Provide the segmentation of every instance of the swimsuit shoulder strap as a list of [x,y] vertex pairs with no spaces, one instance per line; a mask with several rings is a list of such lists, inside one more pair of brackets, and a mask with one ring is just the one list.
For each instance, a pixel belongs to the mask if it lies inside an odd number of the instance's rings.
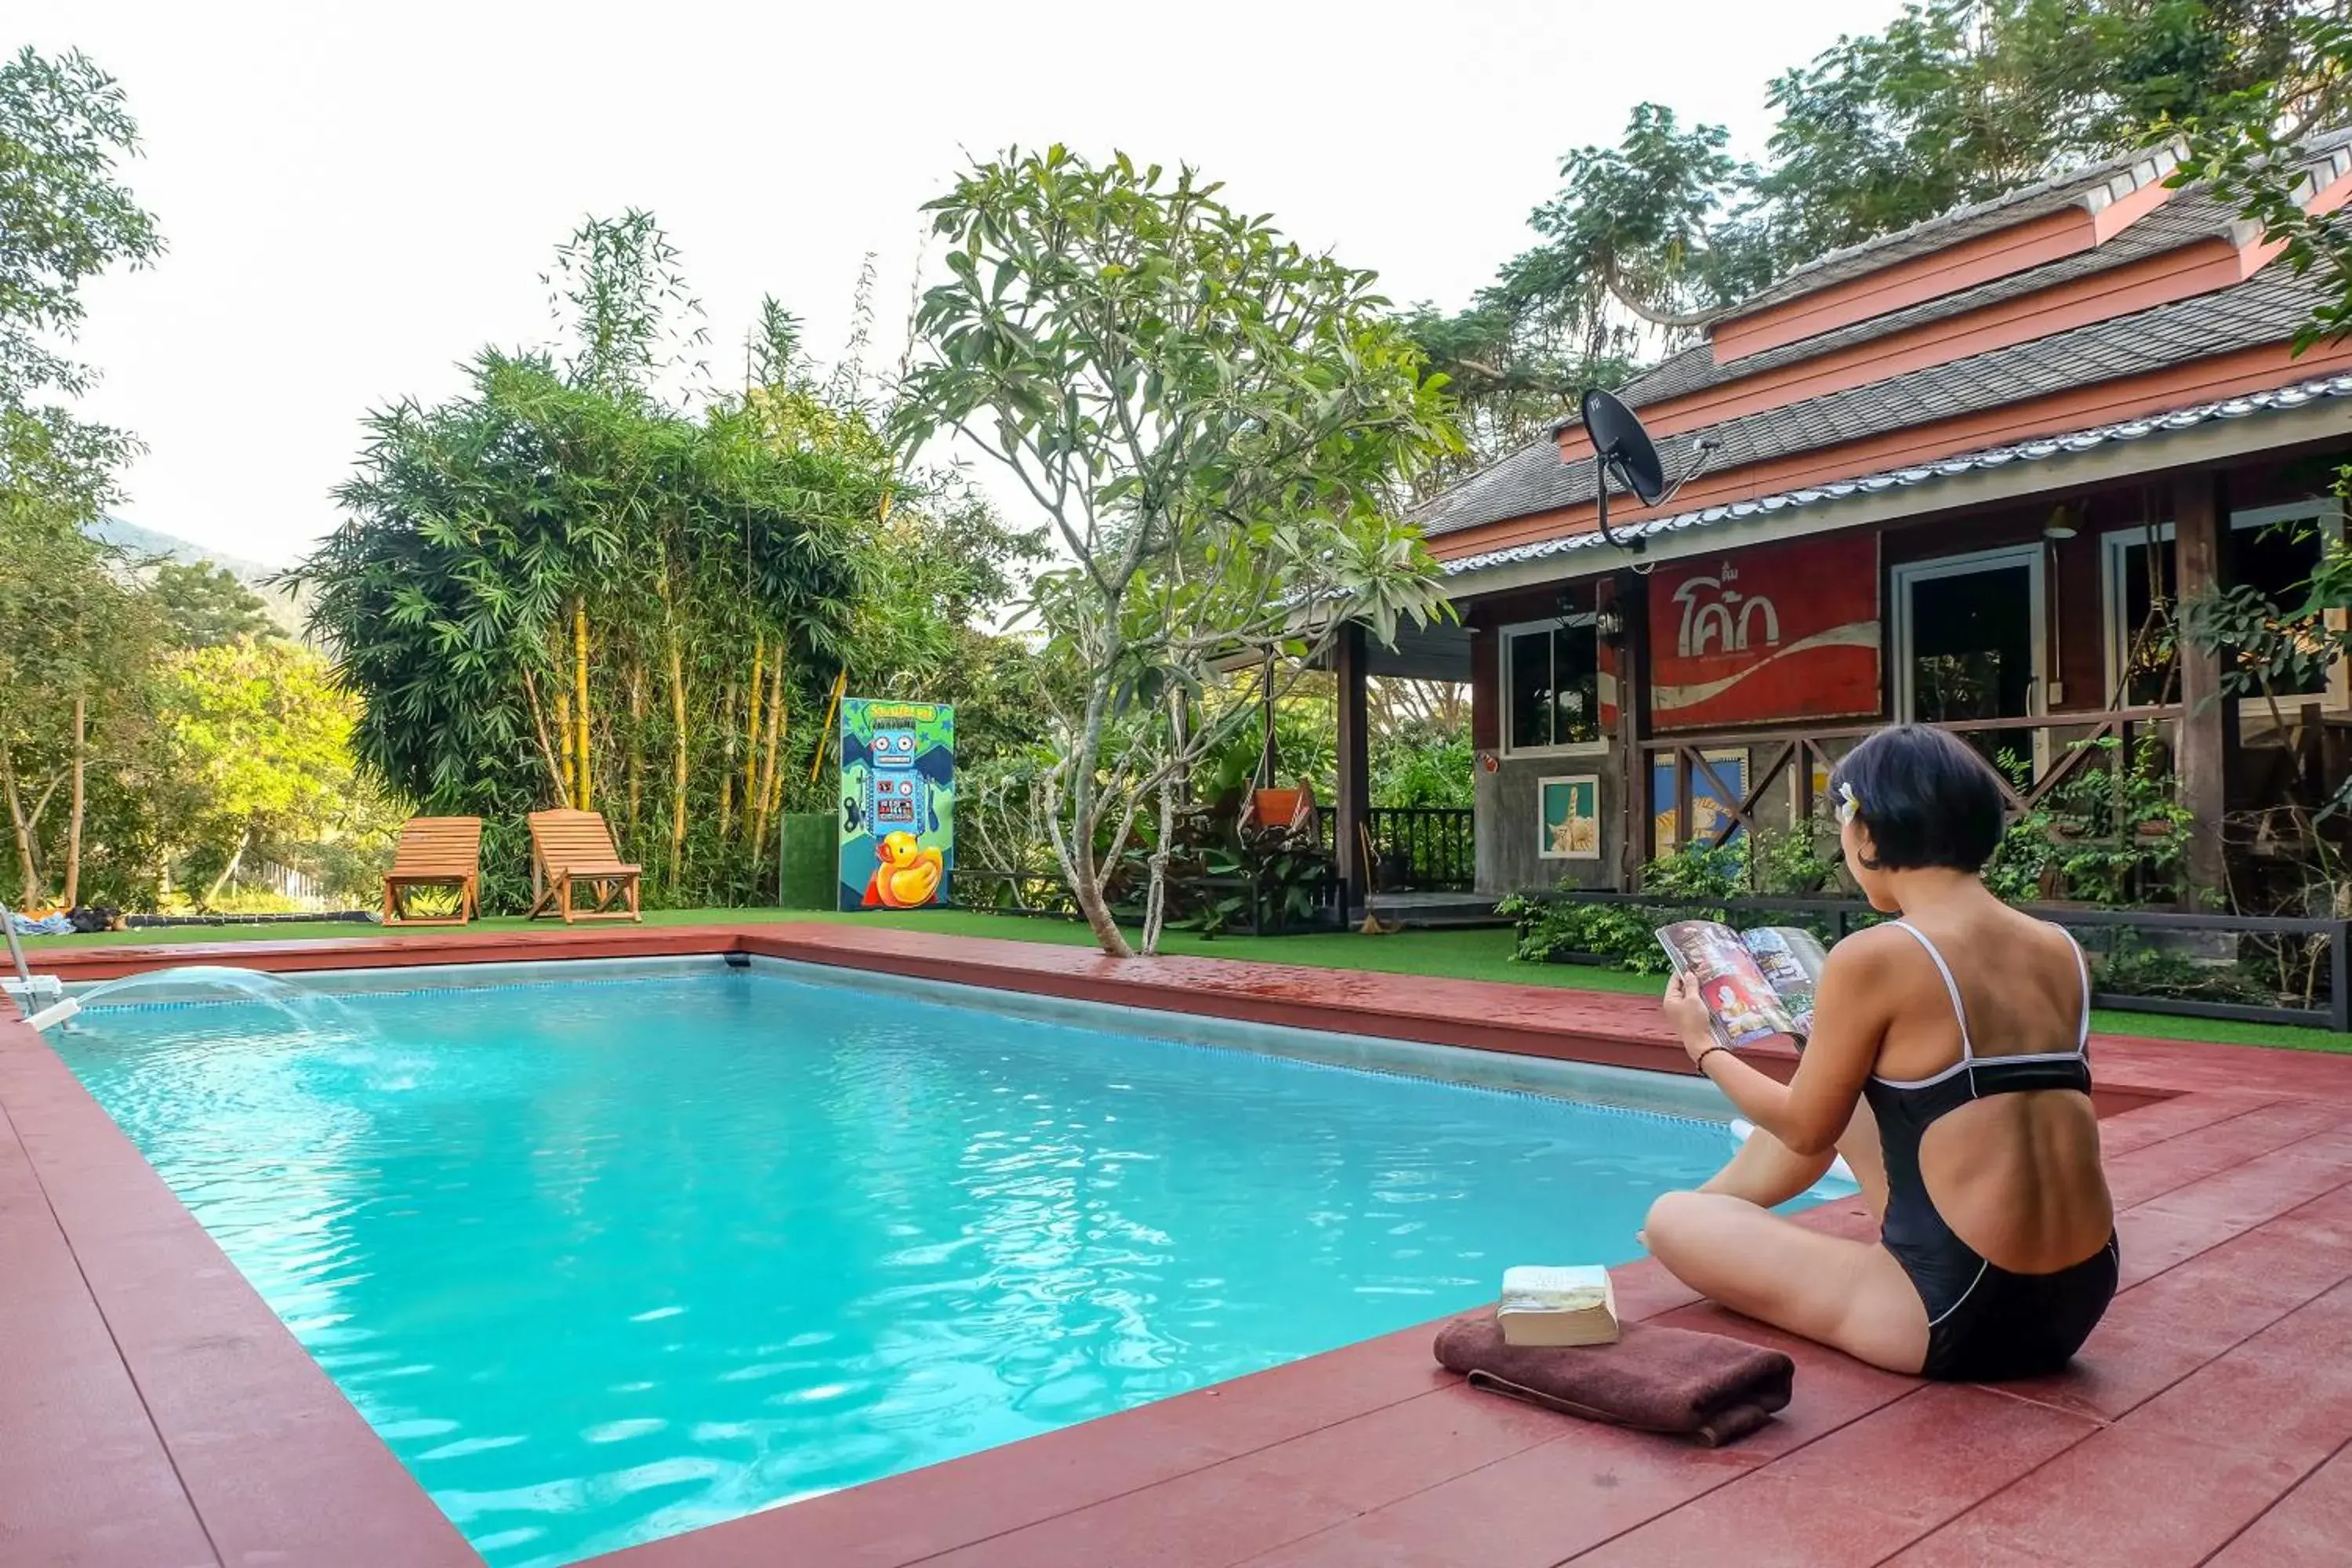
[[[1973,1054],[1964,1002],[1952,973],[1937,946],[1926,934],[1904,919],[1890,922],[1915,939],[1931,959],[1939,973],[1947,989],[1959,1029],[1963,1064],[1973,1063]],[[2084,1027],[2087,1037],[2088,1018],[2086,1010]]]
[[2057,927],[2074,949],[2082,990],[2081,1016],[2076,1053],[2086,1058],[2091,1027],[2092,996],[2093,984],[2085,950],[2073,933],[2063,927]]

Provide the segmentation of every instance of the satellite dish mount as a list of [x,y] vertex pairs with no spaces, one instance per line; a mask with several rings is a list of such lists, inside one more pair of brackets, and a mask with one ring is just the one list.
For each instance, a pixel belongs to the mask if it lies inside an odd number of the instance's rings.
[[1581,417],[1595,451],[1597,521],[1601,537],[1609,545],[1638,554],[1646,547],[1643,539],[1619,536],[1611,531],[1609,521],[1610,481],[1612,476],[1646,508],[1664,504],[1708,466],[1722,442],[1703,435],[1694,443],[1692,461],[1681,478],[1669,487],[1656,447],[1634,413],[1616,395],[1596,387],[1582,394]]

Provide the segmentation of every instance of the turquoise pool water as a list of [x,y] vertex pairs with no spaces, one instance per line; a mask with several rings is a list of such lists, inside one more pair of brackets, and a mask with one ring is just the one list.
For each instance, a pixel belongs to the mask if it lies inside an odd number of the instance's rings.
[[77,1073],[485,1557],[501,1568],[562,1563],[1006,1442],[1405,1326],[1486,1300],[1511,1262],[1626,1260],[1649,1199],[1721,1163],[1727,1137],[1712,1124],[1020,1019],[981,1009],[716,967],[671,977],[365,994],[287,1012],[248,1003],[94,1009],[55,1044]]

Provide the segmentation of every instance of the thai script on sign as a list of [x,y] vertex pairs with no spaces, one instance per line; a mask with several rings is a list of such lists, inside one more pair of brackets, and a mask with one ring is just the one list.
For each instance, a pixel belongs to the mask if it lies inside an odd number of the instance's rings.
[[[1696,575],[1684,582],[1672,595],[1681,610],[1677,645],[1678,658],[1690,658],[1714,652],[1745,652],[1755,647],[1776,647],[1781,643],[1779,614],[1769,596],[1747,595],[1731,586],[1738,578],[1738,568],[1727,562],[1716,576]],[[1762,634],[1759,641],[1754,635],[1759,621]]]

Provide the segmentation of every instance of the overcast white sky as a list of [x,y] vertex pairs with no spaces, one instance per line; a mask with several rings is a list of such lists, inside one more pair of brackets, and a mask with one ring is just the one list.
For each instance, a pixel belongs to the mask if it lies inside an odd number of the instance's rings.
[[768,291],[809,321],[811,348],[828,358],[843,340],[861,256],[878,253],[881,364],[894,361],[920,239],[918,213],[967,154],[1051,142],[1202,167],[1300,240],[1380,272],[1391,298],[1458,306],[1528,238],[1525,214],[1555,190],[1561,153],[1616,137],[1632,105],[1648,97],[1731,127],[1743,154],[1760,153],[1767,77],[1893,15],[1897,0],[1454,0],[1449,5],[1254,3],[935,5],[462,4],[267,5],[178,0],[23,0],[10,10],[37,48],[81,47],[124,83],[147,146],[128,174],[171,244],[156,268],[94,283],[81,353],[106,374],[90,411],[135,431],[151,448],[130,474],[129,520],[268,563],[290,563],[336,521],[328,490],[349,472],[363,410],[402,395],[445,396],[477,346],[542,342],[550,331],[540,272],[583,213],[652,208],[680,247],[719,345],[736,341]]

